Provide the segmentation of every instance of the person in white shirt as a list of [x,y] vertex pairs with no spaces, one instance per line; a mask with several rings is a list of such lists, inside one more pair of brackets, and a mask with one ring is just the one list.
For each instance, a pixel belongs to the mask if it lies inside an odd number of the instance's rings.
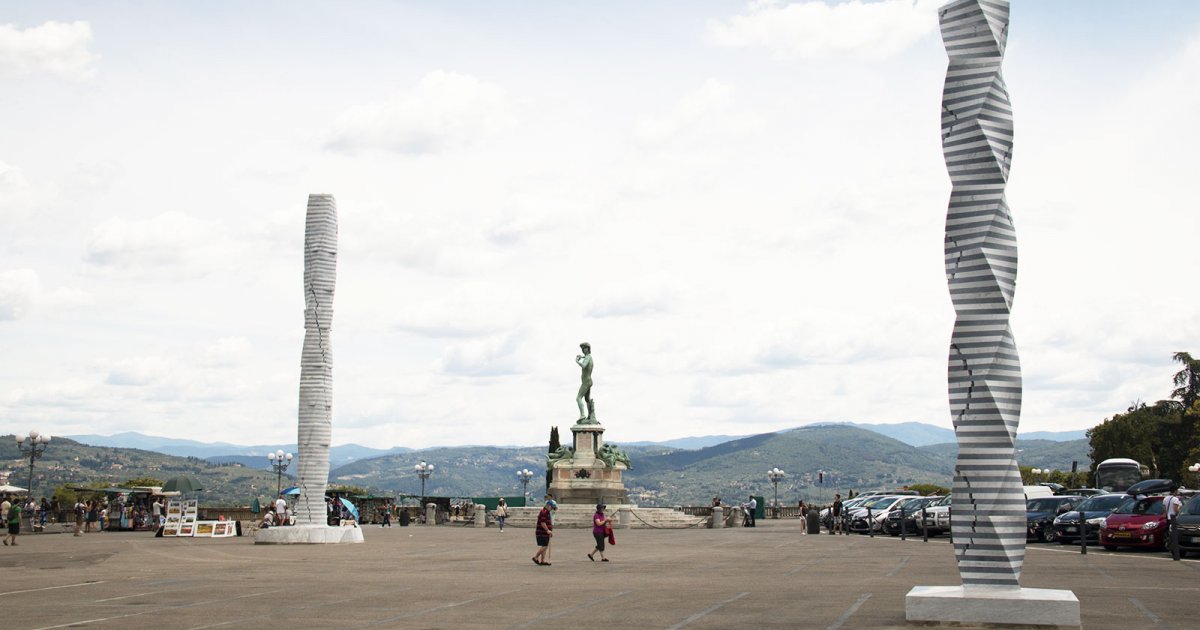
[[284,498],[280,497],[275,503],[276,521],[279,525],[287,524],[286,516],[287,504]]

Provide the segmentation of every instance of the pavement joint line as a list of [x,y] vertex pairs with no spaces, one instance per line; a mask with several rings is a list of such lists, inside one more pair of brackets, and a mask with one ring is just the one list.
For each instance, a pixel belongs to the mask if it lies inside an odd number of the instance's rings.
[[1171,626],[1156,615],[1145,606],[1137,599],[1130,597],[1129,601],[1147,617],[1159,627],[1165,630],[1172,630]]
[[912,557],[911,555],[907,555],[902,558],[897,565],[897,566],[887,573],[885,577],[894,577],[898,571],[906,565]]
[[154,591],[152,592],[141,593],[109,598],[104,599],[94,600],[93,603],[100,603],[113,601],[154,594],[158,594],[163,591]]
[[680,622],[667,628],[666,630],[676,630],[704,617],[725,605],[733,602],[749,594],[749,592],[741,592],[734,596],[718,603],[698,613],[692,615]]
[[53,586],[34,589],[29,589],[0,593],[0,596],[19,594],[51,590],[84,586],[89,586],[106,582],[104,581],[90,581],[88,582],[64,585]]
[[424,615],[429,613],[465,605],[476,602],[495,598],[518,592],[522,589],[514,589],[506,592],[487,595],[466,600],[459,602],[453,602],[417,611],[409,612],[383,619],[373,621],[358,627],[369,627],[401,620],[402,619]]
[[53,630],[61,628],[115,620],[178,609],[210,604],[235,599],[241,599],[274,593],[284,592],[284,588],[271,591],[267,591],[228,598],[210,600],[177,605],[165,606],[150,610],[144,610],[133,613],[111,617],[73,621],[62,624],[42,627],[34,630]]
[[853,604],[832,624],[825,630],[836,630],[842,626],[872,595],[872,593],[865,593]]
[[573,612],[594,606],[598,604],[618,598],[633,592],[631,591],[622,591],[616,594],[604,597],[570,607],[551,613],[544,614],[517,625],[509,626],[510,629],[515,629],[527,627],[533,625],[542,621],[546,621],[567,615]]
[[1116,585],[1112,586],[1094,586],[1089,588],[1103,589],[1106,590],[1115,589],[1130,590],[1153,591],[1165,591],[1192,592],[1200,590],[1200,585],[1193,587],[1171,587],[1149,586],[1137,586]]

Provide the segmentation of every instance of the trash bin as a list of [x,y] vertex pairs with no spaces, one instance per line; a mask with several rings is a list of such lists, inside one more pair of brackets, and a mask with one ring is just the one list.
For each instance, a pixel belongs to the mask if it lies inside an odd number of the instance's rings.
[[409,525],[410,521],[410,514],[408,509],[401,509],[399,512],[399,526],[405,527]]
[[810,509],[806,517],[807,525],[807,534],[820,534],[820,525],[819,514],[816,509]]

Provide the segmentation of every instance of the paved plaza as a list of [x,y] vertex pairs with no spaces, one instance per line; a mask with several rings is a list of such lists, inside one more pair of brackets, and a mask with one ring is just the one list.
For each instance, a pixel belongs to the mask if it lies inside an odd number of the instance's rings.
[[[537,567],[529,560],[534,550],[532,530],[449,526],[365,527],[365,544],[333,546],[254,546],[252,538],[168,539],[145,533],[117,533],[22,535],[19,547],[1,549],[3,628],[249,628],[277,630],[299,628],[877,628],[905,627],[904,596],[912,586],[959,584],[952,553],[944,537],[925,542],[884,537],[800,535],[798,520],[767,521],[755,529],[619,530],[610,563],[590,562],[586,556],[593,543],[590,530],[561,530],[554,540],[550,567]],[[1024,587],[1072,589],[1081,601],[1083,628],[1187,628],[1197,626],[1195,601],[1200,601],[1200,562],[1172,562],[1162,554],[1092,550],[1082,557],[1075,546],[1030,545],[1022,581]]]

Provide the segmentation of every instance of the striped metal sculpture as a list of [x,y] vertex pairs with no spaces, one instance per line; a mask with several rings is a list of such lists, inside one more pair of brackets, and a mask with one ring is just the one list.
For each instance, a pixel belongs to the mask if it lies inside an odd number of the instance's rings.
[[298,484],[301,489],[295,512],[297,525],[327,525],[325,492],[328,481],[332,418],[332,357],[331,336],[332,308],[336,279],[337,243],[338,232],[336,202],[331,194],[309,195],[306,218],[304,254],[305,333],[302,352],[299,398],[298,449]]
[[949,60],[942,101],[942,139],[944,156],[952,184],[945,234],[945,263],[949,289],[956,314],[948,361],[949,402],[959,449],[953,486],[952,531],[956,558],[964,586],[1018,586],[1025,553],[1025,510],[1022,483],[1013,454],[1021,407],[1022,383],[1018,354],[1009,323],[1017,270],[1017,247],[1015,233],[1005,195],[1013,141],[1011,106],[1001,71],[1009,20],[1008,0],[956,0],[939,9],[941,32]]

